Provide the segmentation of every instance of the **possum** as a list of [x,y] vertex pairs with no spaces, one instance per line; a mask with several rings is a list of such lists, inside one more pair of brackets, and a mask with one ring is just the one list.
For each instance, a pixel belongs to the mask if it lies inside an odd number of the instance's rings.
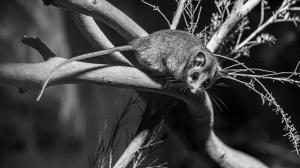
[[49,81],[57,69],[73,61],[77,61],[89,58],[96,57],[116,52],[127,51],[132,50],[139,64],[144,68],[156,74],[161,75],[171,74],[174,79],[184,81],[185,85],[192,93],[196,94],[202,91],[204,91],[212,85],[216,78],[217,71],[219,67],[218,61],[214,54],[209,51],[204,45],[202,40],[198,37],[185,31],[175,30],[162,30],[153,33],[147,36],[138,38],[132,41],[127,45],[117,47],[81,55],[74,57],[63,62],[57,66],[51,71],[43,85],[42,89],[37,99],[38,100],[40,99]]

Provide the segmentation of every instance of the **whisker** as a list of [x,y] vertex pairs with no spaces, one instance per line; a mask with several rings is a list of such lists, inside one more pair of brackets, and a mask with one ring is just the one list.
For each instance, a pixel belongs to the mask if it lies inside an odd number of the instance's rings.
[[215,99],[212,94],[208,94],[210,98],[212,101],[212,105],[217,107],[222,113],[223,111],[221,107],[220,107],[218,103]]
[[252,70],[243,63],[239,62],[239,61],[225,56],[217,54],[214,54],[215,56],[223,58],[231,61],[236,63],[237,64],[241,65],[243,67],[253,73],[255,72]]
[[215,85],[226,87],[232,88],[233,87],[224,83],[219,83]]
[[225,70],[232,70],[229,68],[235,67],[241,65],[237,63],[232,65],[231,65],[221,69]]
[[213,95],[216,99],[217,100],[228,110],[230,110],[228,106],[223,102],[225,101],[223,101],[218,97],[214,95]]

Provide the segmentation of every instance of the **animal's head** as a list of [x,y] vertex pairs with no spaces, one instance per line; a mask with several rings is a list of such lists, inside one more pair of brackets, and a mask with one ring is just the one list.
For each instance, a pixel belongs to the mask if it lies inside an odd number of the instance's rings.
[[204,91],[210,87],[212,86],[212,85],[215,81],[217,77],[218,71],[220,68],[217,58],[207,49],[203,46],[202,45],[198,45],[192,48],[191,47],[191,52],[190,52],[192,55],[189,60],[188,64],[188,68],[186,72],[186,79],[187,85],[191,92],[195,94]]

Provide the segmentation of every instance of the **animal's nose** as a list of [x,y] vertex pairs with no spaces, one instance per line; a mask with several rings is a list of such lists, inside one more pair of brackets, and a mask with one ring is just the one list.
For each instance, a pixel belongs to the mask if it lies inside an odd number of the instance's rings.
[[191,92],[194,94],[198,93],[198,89],[194,88],[190,90],[192,91]]

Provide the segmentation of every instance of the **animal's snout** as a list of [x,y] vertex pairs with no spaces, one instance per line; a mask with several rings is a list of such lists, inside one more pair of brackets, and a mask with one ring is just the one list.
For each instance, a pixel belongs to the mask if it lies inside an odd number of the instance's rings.
[[190,89],[191,92],[195,94],[205,90],[209,88],[211,85],[211,81],[212,81],[208,76],[204,74],[200,74],[199,72],[195,72],[191,74],[187,81],[188,81],[188,85]]

